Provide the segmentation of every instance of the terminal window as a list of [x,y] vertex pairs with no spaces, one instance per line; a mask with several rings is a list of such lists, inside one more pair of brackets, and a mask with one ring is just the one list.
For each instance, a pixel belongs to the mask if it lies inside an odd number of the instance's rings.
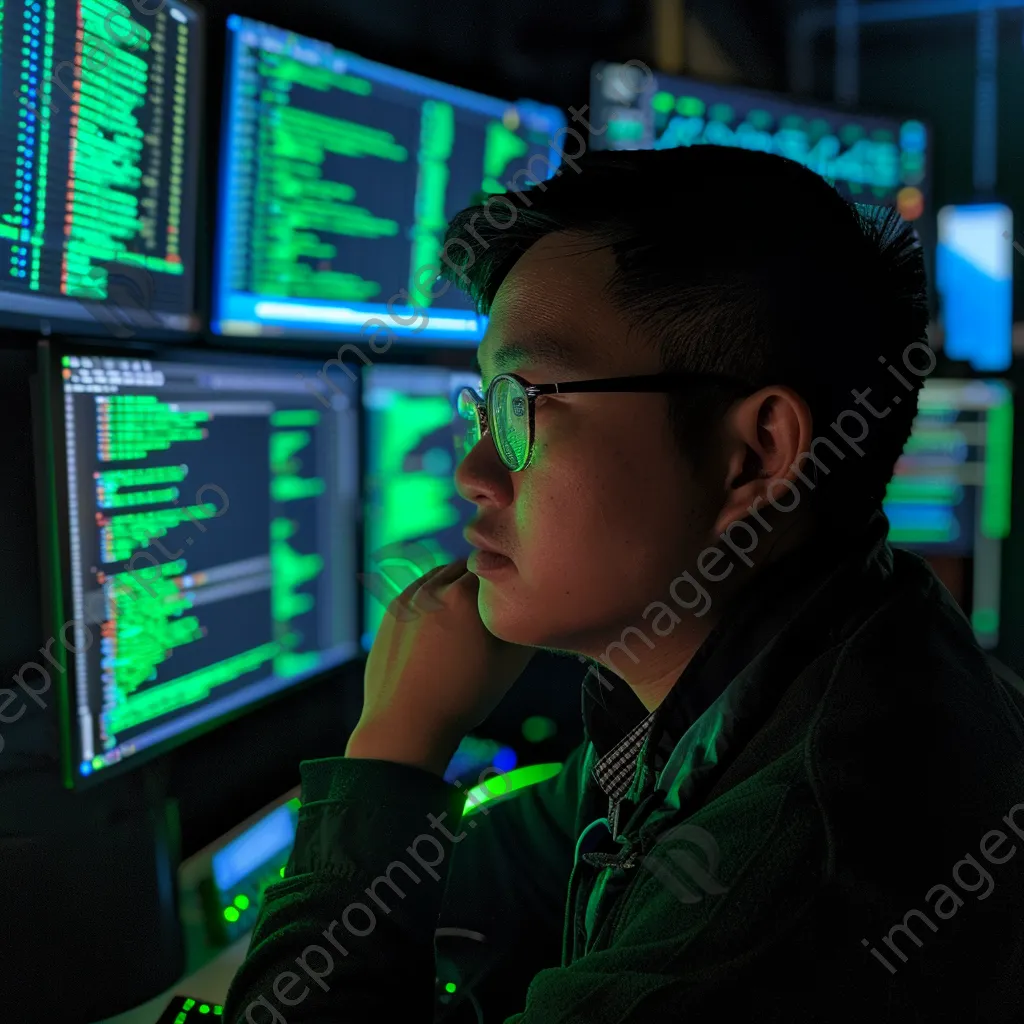
[[5,0],[0,5],[0,301],[6,320],[17,326],[22,318],[97,321],[117,337],[140,328],[190,330],[198,327],[193,308],[198,92],[202,59],[199,15],[180,0],[137,6],[117,0]]
[[358,413],[354,391],[337,386],[325,394],[308,390],[309,375],[265,364],[205,364],[68,354],[61,357],[71,596],[74,624],[71,726],[75,775],[88,776],[345,661],[358,652],[354,525],[358,514]]
[[556,109],[524,101],[512,104],[393,69],[282,30],[234,16],[229,19],[230,47],[225,121],[217,329],[226,334],[344,331],[356,336],[375,317],[396,337],[474,343],[482,333],[482,323],[459,290],[435,283],[446,225],[454,213],[487,195],[545,180],[556,170],[563,117]]
[[465,421],[454,415],[453,400],[462,387],[481,388],[479,375],[429,367],[378,366],[366,371],[363,396],[367,450],[363,581],[365,609],[363,645],[368,649],[390,601],[427,570],[468,555],[471,550],[462,533],[476,507],[458,495],[454,482],[456,451],[462,448],[458,435],[465,429]]

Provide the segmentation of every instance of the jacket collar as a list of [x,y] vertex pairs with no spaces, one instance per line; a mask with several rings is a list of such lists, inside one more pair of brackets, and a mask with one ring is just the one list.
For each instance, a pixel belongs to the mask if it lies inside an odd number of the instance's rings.
[[788,684],[813,652],[829,641],[835,628],[858,598],[862,583],[870,578],[876,584],[891,571],[891,552],[886,541],[889,523],[881,510],[876,510],[861,529],[848,535],[843,543],[821,531],[800,547],[761,572],[737,595],[686,667],[672,690],[652,717],[624,680],[591,670],[583,684],[583,712],[586,731],[599,760],[650,717],[632,791],[646,789],[670,764],[674,779],[659,779],[658,789],[673,788],[681,776],[708,775],[743,730],[740,721],[749,719],[756,704],[772,699],[768,693],[758,695],[755,681],[764,677],[766,660],[782,646],[797,660],[788,662],[781,681]]

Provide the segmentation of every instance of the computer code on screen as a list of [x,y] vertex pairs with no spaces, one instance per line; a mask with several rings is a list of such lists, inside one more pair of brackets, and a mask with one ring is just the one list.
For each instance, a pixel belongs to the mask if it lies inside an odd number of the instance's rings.
[[562,115],[555,109],[523,101],[511,104],[371,62],[324,44],[235,16],[229,18],[230,47],[223,148],[216,329],[228,334],[340,331],[356,335],[373,317],[382,318],[393,335],[418,339],[476,342],[483,329],[468,300],[456,290],[436,283],[446,225],[453,214],[487,195],[544,181],[556,170]]
[[1001,543],[1010,533],[1013,432],[1013,396],[1008,386],[1001,381],[934,379],[929,380],[920,394],[918,413],[882,505],[890,523],[890,543],[928,555],[967,559],[972,623],[980,638],[994,637],[998,632],[1001,578]]
[[453,417],[453,399],[462,387],[480,388],[479,375],[429,367],[377,366],[365,372],[363,402],[365,412],[366,460],[364,534],[364,646],[368,648],[390,601],[414,580],[432,568],[468,555],[471,550],[462,533],[476,507],[458,495],[453,478],[463,421]]
[[193,309],[193,292],[199,108],[198,80],[202,65],[201,26],[197,12],[178,0],[135,5],[114,0],[4,0],[0,7],[0,319],[16,326],[42,319],[84,321],[118,338],[145,330],[191,330],[198,326]]
[[67,584],[74,613],[73,743],[75,775],[88,775],[190,731],[352,657],[357,650],[355,522],[358,511],[358,414],[354,392],[336,386],[331,393],[312,393],[294,369],[268,368],[265,361],[219,365],[65,354],[62,365],[70,570]]
[[900,120],[810,105],[790,97],[652,72],[637,61],[630,64],[599,63],[592,68],[591,101],[594,122],[606,127],[591,136],[593,148],[622,150],[674,148],[698,144],[713,144],[777,153],[811,168],[833,183],[848,199],[867,204],[896,206],[905,220],[915,220],[924,214],[927,192],[929,135],[926,125],[915,119]]

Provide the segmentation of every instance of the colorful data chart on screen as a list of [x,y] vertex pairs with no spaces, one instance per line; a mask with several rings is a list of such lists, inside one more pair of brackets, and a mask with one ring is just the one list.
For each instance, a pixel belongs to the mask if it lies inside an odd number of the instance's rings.
[[918,416],[886,494],[884,508],[891,524],[890,542],[931,555],[953,555],[973,560],[972,613],[973,626],[980,639],[993,642],[998,632],[1001,577],[1001,544],[1010,533],[1013,420],[1013,397],[1008,384],[998,381],[932,379],[921,390]]
[[592,124],[605,127],[591,133],[594,149],[664,149],[706,143],[774,153],[796,160],[829,180],[850,199],[867,204],[897,206],[905,220],[922,216],[928,189],[929,134],[926,126],[918,120],[901,120],[811,106],[785,96],[654,73],[638,65],[601,63],[594,66],[591,84]]
[[485,196],[545,180],[556,170],[563,117],[556,109],[524,101],[511,104],[368,61],[334,47],[233,15],[229,20],[229,60],[223,145],[216,329],[225,334],[342,332],[357,336],[368,331],[378,346],[390,339],[476,343],[484,324],[458,289],[435,281],[442,265],[444,233],[450,216]]
[[202,46],[200,16],[189,4],[176,0],[150,5],[109,0],[3,0],[0,13],[0,318],[15,325],[40,319],[87,321],[120,338],[141,329],[188,330],[198,327],[193,304],[193,283]]
[[368,648],[390,601],[427,570],[470,554],[463,532],[476,507],[458,495],[453,478],[463,421],[453,416],[453,399],[463,386],[479,390],[480,376],[429,367],[378,366],[366,371],[364,379],[366,458],[363,583],[365,616],[364,645]]
[[352,389],[311,393],[307,376],[257,360],[220,365],[66,354],[62,361],[70,572],[68,585],[74,609],[74,719],[71,724],[76,774],[89,776],[139,752],[179,737],[350,657],[358,650],[354,542],[358,495],[357,411]]

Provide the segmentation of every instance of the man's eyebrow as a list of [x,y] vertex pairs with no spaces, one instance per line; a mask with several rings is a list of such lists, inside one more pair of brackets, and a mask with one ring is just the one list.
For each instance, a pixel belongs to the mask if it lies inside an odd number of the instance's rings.
[[[544,334],[539,334],[503,343],[495,350],[489,362],[494,375],[506,372],[525,363],[531,362],[561,370],[575,370],[580,362],[578,356],[570,345],[555,336]],[[474,368],[480,371],[480,364],[478,354],[474,359]]]

